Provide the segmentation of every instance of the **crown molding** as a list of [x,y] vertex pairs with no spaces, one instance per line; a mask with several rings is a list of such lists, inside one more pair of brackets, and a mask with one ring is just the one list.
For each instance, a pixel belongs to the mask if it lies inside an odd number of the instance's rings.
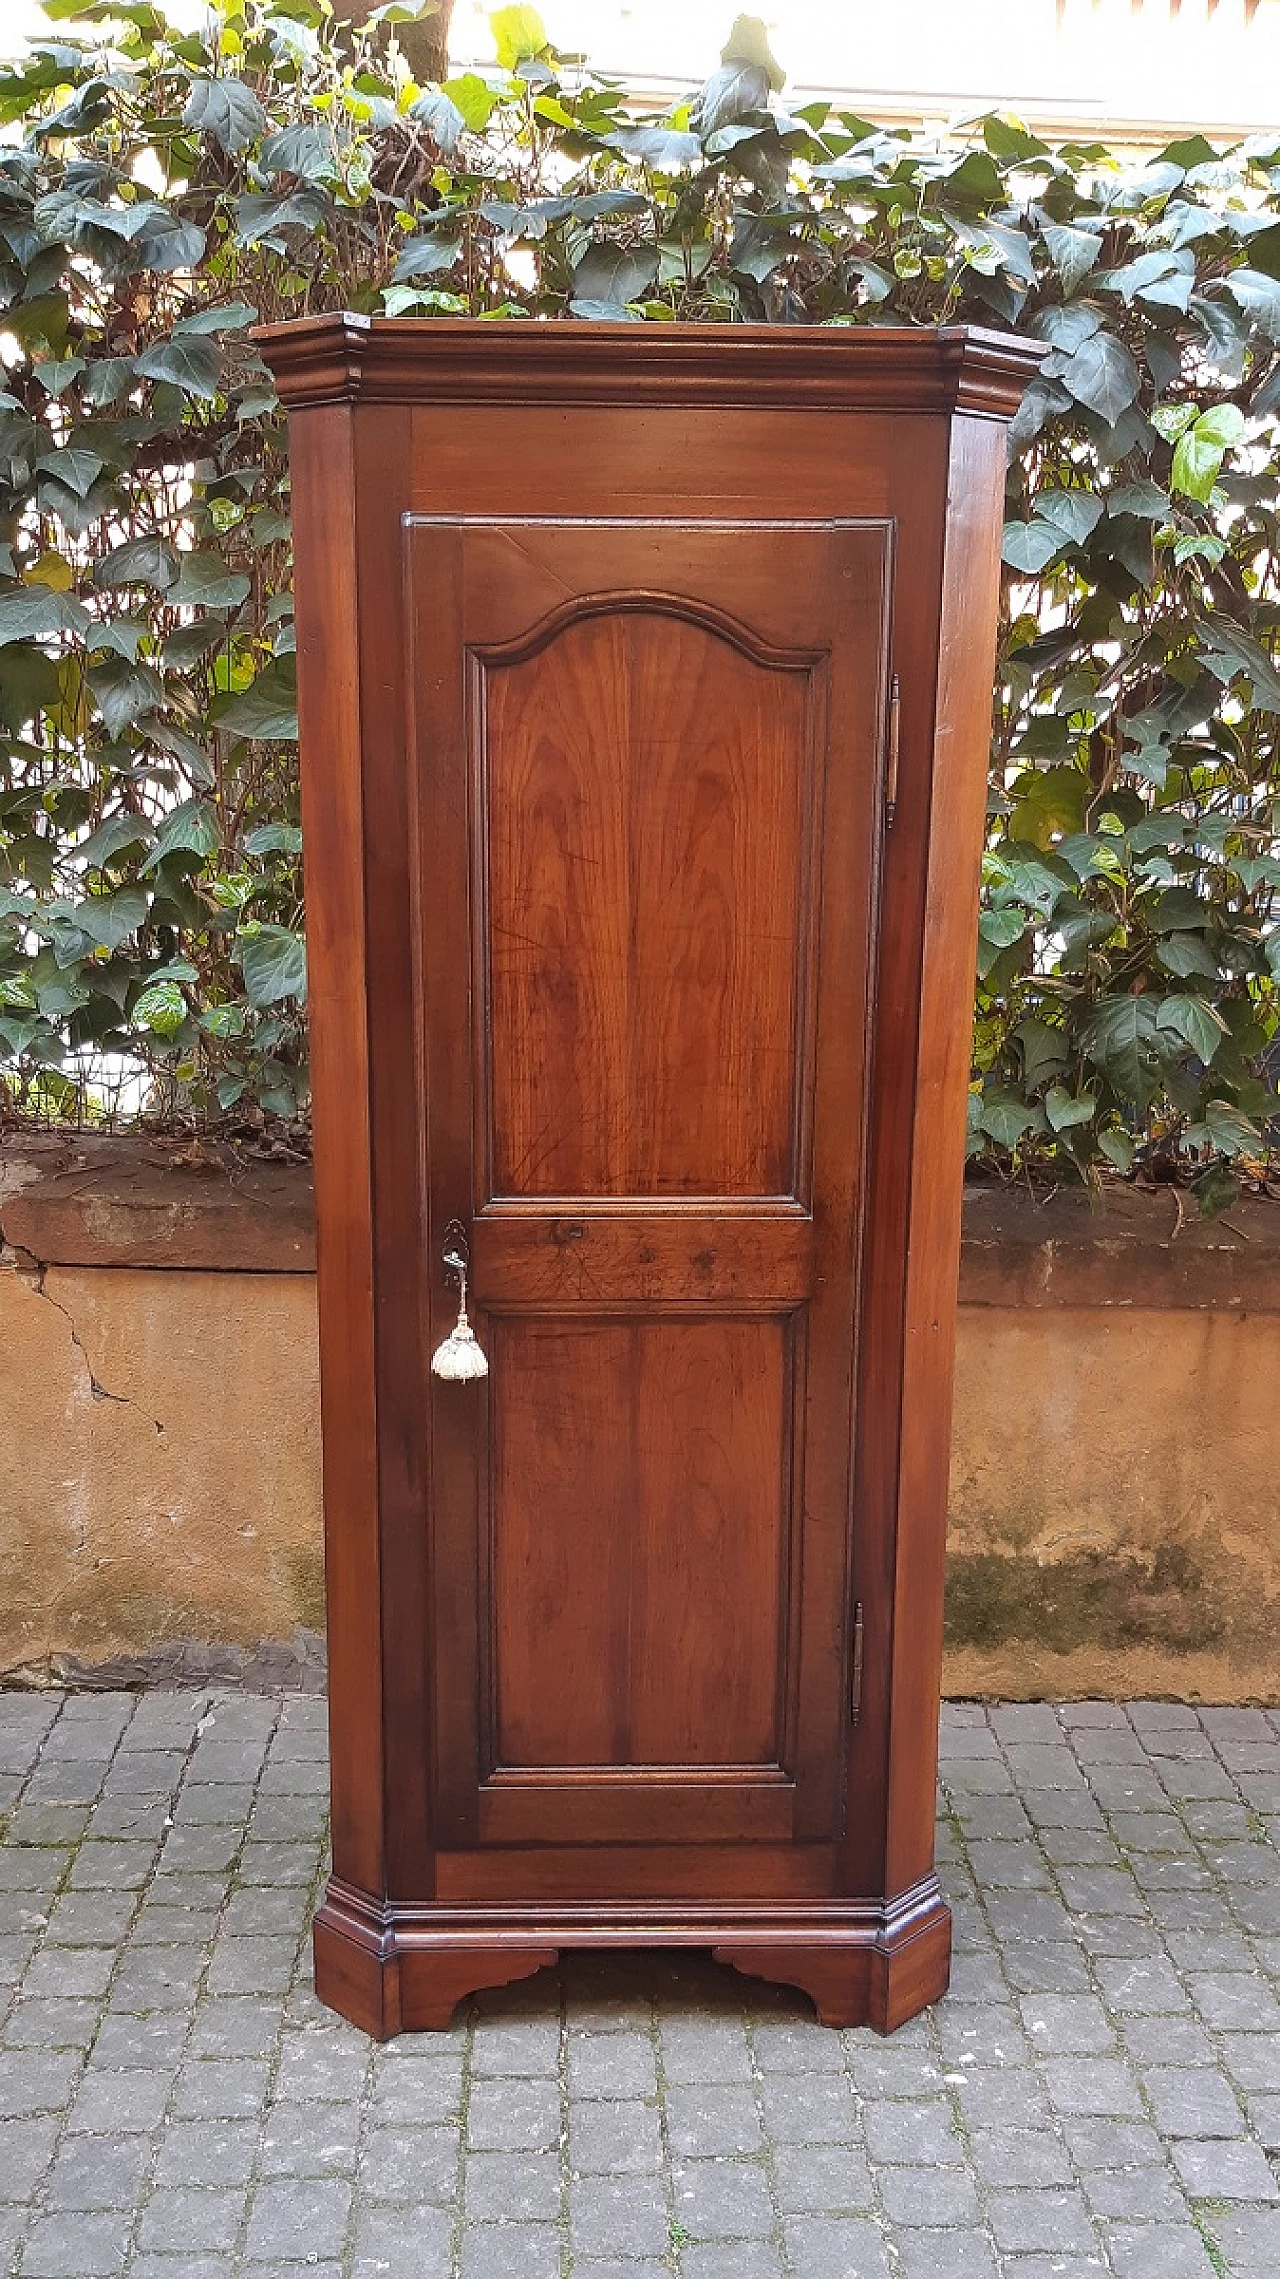
[[530,402],[778,407],[792,409],[958,411],[1007,420],[1047,352],[1046,344],[974,327],[786,326],[436,318],[371,318],[343,312],[258,328],[253,336],[288,407],[350,401],[414,403]]

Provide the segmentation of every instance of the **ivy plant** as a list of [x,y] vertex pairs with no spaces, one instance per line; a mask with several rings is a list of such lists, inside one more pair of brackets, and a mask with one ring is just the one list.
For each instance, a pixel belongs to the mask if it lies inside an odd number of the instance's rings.
[[417,317],[927,325],[972,321],[1033,335],[1046,354],[1012,427],[969,1150],[994,1166],[1093,1180],[1109,1165],[1191,1180],[1207,1210],[1266,1180],[1276,1116],[1280,475],[1280,134],[1221,151],[1195,135],[1135,161],[1095,141],[1051,146],[1005,114],[940,140],[887,129],[821,101],[792,111],[761,24],[740,17],[711,79],[661,114],[552,48],[532,7],[497,12],[495,67],[419,86],[398,49],[394,5],[353,29],[322,0],[218,0],[192,33],[151,0],[46,0],[52,29],[0,76],[0,490],[0,1045],[13,1109],[82,1112],[108,1069],[136,1071],[135,1097],[158,1119],[305,1112],[306,1045],[287,463],[282,415],[250,333],[254,323],[342,307]]

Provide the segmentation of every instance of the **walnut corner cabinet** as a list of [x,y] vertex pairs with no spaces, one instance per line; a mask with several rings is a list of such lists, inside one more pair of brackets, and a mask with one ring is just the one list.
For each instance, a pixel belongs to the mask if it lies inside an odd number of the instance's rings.
[[701,1946],[744,1973],[807,1989],[822,2020],[892,2029],[946,1989],[951,1929],[932,1854],[953,1321],[1007,422],[1043,350],[983,332],[328,318],[258,335],[290,413],[316,1152],[335,1870],[314,1929],[320,1997],[376,2036],[445,2025],[466,1993],[526,1976],[572,1947]]

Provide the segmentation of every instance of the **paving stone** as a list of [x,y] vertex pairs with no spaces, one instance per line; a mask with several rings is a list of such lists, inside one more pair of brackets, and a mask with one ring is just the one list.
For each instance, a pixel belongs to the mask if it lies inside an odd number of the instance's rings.
[[672,2192],[675,2222],[695,2239],[721,2238],[766,2239],[773,2234],[775,2218],[767,2180],[762,2168],[746,2160],[711,2159],[677,2163],[672,2170]]
[[476,2083],[472,2089],[468,2111],[468,2140],[472,2150],[540,2151],[554,2148],[559,2142],[560,2118],[557,2084],[539,2080],[516,2083],[508,2081]]
[[[351,2279],[448,2279],[451,2265],[452,2217],[444,2211],[426,2204],[394,2207],[363,2207],[358,2214]],[[500,2279],[501,2264],[474,2259],[467,2279]],[[547,2267],[549,2279],[559,2279],[558,2246],[556,2267]],[[530,2268],[526,2279],[542,2279],[535,2265]]]
[[1272,2152],[1280,2151],[1280,2096],[1253,2095],[1245,2090],[1245,2103],[1251,2127],[1265,2148]]
[[281,2014],[279,2003],[252,1995],[207,1998],[196,2011],[187,2051],[188,2056],[204,2058],[268,2057],[279,2035]]
[[1220,2045],[1228,2072],[1245,2090],[1280,2093],[1280,2040],[1270,2035],[1228,2033],[1221,2036]]
[[1148,2165],[1127,2169],[1097,2170],[1087,2175],[1082,2188],[1094,2216],[1115,2222],[1178,2225],[1185,2224],[1187,2212],[1186,2199],[1171,2173],[1164,2166]]
[[561,2215],[561,2177],[557,2151],[542,2153],[472,2152],[467,2159],[465,2174],[465,2215],[468,2220],[488,2221],[512,2219],[554,2224]]
[[[461,2279],[559,2279],[562,2268],[560,2233],[549,2225],[495,2224],[469,2225],[463,2239]],[[393,2265],[393,2270],[413,2271],[414,2279],[436,2279],[437,2270],[443,2279],[448,2267],[447,2260],[437,2265],[433,2259],[429,2264]],[[357,2279],[361,2279],[362,2266],[357,2262]]]
[[97,2134],[149,2132],[159,2126],[172,2091],[172,2077],[170,2072],[138,2068],[122,2072],[94,2071],[85,2074],[70,2110],[67,2126],[70,2131]]
[[1216,2062],[1216,2054],[1208,2035],[1193,2017],[1149,2015],[1120,2020],[1121,2035],[1126,2055],[1143,2068],[1165,2066],[1186,2067],[1209,2066]]
[[[264,2175],[320,2176],[353,2173],[356,2163],[360,2117],[356,2108],[329,2104],[319,2105],[292,2105],[268,2107],[260,2143],[261,2170]],[[435,2132],[421,2131],[414,2140],[425,2165],[426,2139]],[[450,2160],[456,2169],[456,2134],[448,2132]]]
[[252,2122],[176,2122],[164,2131],[154,2176],[158,2187],[225,2187],[247,2185],[256,2163],[259,2147],[259,2130]]
[[0,2122],[0,2201],[24,2204],[32,2199],[52,2157],[58,2131],[58,2122],[52,2115]]
[[1226,2212],[1206,2211],[1205,2222],[1208,2232],[1233,2271],[1265,2273],[1271,2279],[1280,2271],[1280,2208],[1270,2207],[1253,2208],[1241,2207]]
[[3,2025],[3,2040],[7,2048],[87,2051],[97,2033],[100,2015],[99,2005],[88,1999],[36,1999],[17,1999]]
[[139,2230],[139,2247],[153,2253],[189,2254],[192,2250],[227,2252],[233,2248],[242,2222],[246,2195],[242,2189],[202,2188],[157,2188],[143,2210]]
[[998,2070],[974,2070],[966,2072],[957,2094],[960,2111],[968,2130],[1022,2129],[1051,2128],[1053,2115],[1039,2076],[1030,2069],[1010,2067]]
[[1263,2149],[1250,2139],[1220,2140],[1186,2140],[1172,2144],[1171,2155],[1188,2195],[1195,2200],[1272,2202],[1280,2200],[1280,2189]]
[[786,2214],[840,2214],[869,2211],[874,2203],[871,2170],[863,2153],[849,2146],[780,2146],[775,2150],[774,2163],[779,2203]]
[[[657,2106],[636,2100],[590,2100],[569,2107],[569,2157],[571,2168],[581,2174],[657,2174],[662,2166],[662,2142]],[[740,2098],[743,2104],[721,2114],[715,2095],[689,2090],[672,2092],[672,2099],[690,2100],[675,2107],[668,2100],[668,2127],[672,2151],[678,2155],[753,2152],[760,2143],[760,2128],[754,2100],[748,2092],[719,2092],[719,2098]]]
[[670,2245],[670,2228],[663,2187],[659,2179],[628,2177],[581,2177],[569,2182],[570,2234],[574,2256],[629,2254],[636,2256],[663,2256]]
[[346,2236],[352,2193],[351,2183],[340,2179],[292,2179],[268,2180],[259,2186],[251,2206],[245,2252],[247,2264],[266,2264],[277,2270],[285,2260],[311,2261],[312,2257],[338,2257]]
[[1076,2115],[1065,2115],[1061,2123],[1063,2139],[1076,2166],[1081,2171],[1120,2168],[1146,2163],[1161,2163],[1166,2157],[1166,2149],[1156,2132],[1147,2121],[1131,2122]]
[[49,2208],[55,2210],[117,2210],[131,2212],[150,2157],[150,2143],[146,2137],[126,2135],[115,2141],[93,2137],[70,2137],[60,2150],[46,2180],[45,2191]]
[[90,2056],[91,2068],[125,2069],[135,2067],[151,2070],[168,2065],[176,2069],[184,2048],[189,2026],[187,2015],[179,2012],[161,2012],[146,2016],[107,2011]]
[[368,2040],[350,2027],[335,2025],[328,2027],[286,2034],[281,2047],[274,2092],[279,2101],[347,2101],[358,2098],[368,2069],[370,2053]]
[[[406,2126],[456,2121],[462,2090],[461,2059],[446,2051],[423,2062],[400,2060],[375,2071],[372,2112],[375,2122]],[[478,2084],[474,2103],[485,2103]]]
[[29,1995],[92,1997],[105,1994],[118,1958],[113,1946],[48,1947],[35,1957],[24,1979],[24,1991]]
[[970,2159],[978,2176],[987,2187],[1038,2187],[1071,2183],[1072,2171],[1066,2152],[1057,2137],[1047,2131],[1029,2130],[974,2131],[969,2138]]
[[71,1867],[69,1886],[75,1890],[98,1889],[131,1890],[140,1889],[150,1873],[154,1858],[154,1847],[148,1843],[102,1841],[84,1843],[77,1853]]
[[57,2212],[37,2217],[22,2249],[22,2279],[106,2279],[122,2270],[132,2219],[130,2213]]
[[[1280,2189],[1265,2153],[1280,2143],[1280,1727],[1259,1712],[1196,1714],[1175,1704],[956,1705],[944,1716],[942,1873],[956,1908],[952,1998],[890,2040],[820,2028],[795,1991],[744,1982],[700,1955],[569,1957],[558,1971],[466,2004],[450,2032],[375,2047],[315,2002],[305,1931],[325,1814],[324,1703],[189,1690],[169,1697],[0,1697],[0,2003],[0,2270],[26,2228],[52,2279],[122,2272],[126,2223],[141,2202],[130,2279],[513,2279],[559,2279],[570,2251],[576,2279],[781,2278],[960,2279],[1205,2278],[1204,2221],[1229,2279],[1262,2279],[1280,2269]],[[979,2209],[997,2221],[998,2257]]]
[[1004,1960],[1009,1982],[1018,1992],[1085,1992],[1092,1990],[1087,1958],[1078,1943],[1049,1942],[1012,1949],[1006,1953]]
[[209,1966],[207,1984],[210,1991],[219,1994],[284,1992],[290,1983],[297,1952],[297,1939],[292,1936],[272,1937],[221,1937],[215,1944]]
[[522,2077],[557,2074],[560,2055],[561,2028],[558,2014],[500,2020],[480,2018],[476,2025],[472,2051],[472,2071],[476,2078]]
[[887,2215],[899,2227],[948,2228],[977,2223],[980,2213],[974,2179],[962,2169],[889,2167],[881,2172],[878,2180],[881,2200]]
[[883,2233],[868,2218],[815,2216],[790,2218],[785,2225],[786,2242],[794,2270],[804,2274],[804,2279],[890,2279],[891,2266]]
[[60,2110],[68,2103],[80,2066],[79,2054],[70,2052],[44,2053],[0,2051],[0,2119]]
[[1003,2251],[1037,2251],[1088,2255],[1096,2248],[1097,2236],[1080,2190],[1048,2188],[1036,2191],[1014,2190],[993,2192],[989,2199],[989,2214],[997,2246]]
[[942,2076],[935,2049],[908,2043],[901,2035],[886,2040],[863,2029],[847,2036],[849,2071],[858,2093],[871,2100],[905,2100],[938,2094]]
[[1115,2035],[1099,2000],[1089,1994],[1040,1994],[1022,1997],[1020,2015],[1036,2052],[1059,2054],[1101,2053],[1115,2050]]
[[127,1951],[111,1985],[111,2001],[113,2010],[151,2013],[159,2009],[192,2010],[209,1960],[204,1947],[179,1947],[166,1945]]
[[114,1949],[123,1938],[134,1912],[136,1900],[132,1893],[96,1890],[91,1892],[67,1891],[61,1894],[50,1911],[45,1941],[45,1949],[76,1947]]
[[[978,2230],[955,2229],[948,2232],[946,2239],[945,2279],[999,2279],[994,2253],[987,2236]],[[908,2231],[898,2233],[898,2257],[895,2267],[903,2279],[942,2279],[937,2238],[927,2232]]]
[[1096,1965],[1096,1975],[1106,2001],[1112,2010],[1120,2013],[1169,2014],[1186,2011],[1190,1997],[1167,1958],[1161,1955],[1149,1955],[1141,1958],[1124,1957],[1120,1958],[1100,1957]]
[[1245,2133],[1242,2110],[1227,2081],[1207,2067],[1187,2068],[1157,2068],[1143,2076],[1158,2129],[1169,2138],[1234,2138]]
[[903,2163],[918,2166],[930,2162],[951,2163],[960,2159],[962,2149],[949,2103],[940,2099],[927,2102],[889,2102],[869,2107],[864,2118],[867,2148],[873,2162]]
[[570,2094],[581,2098],[647,2097],[657,2092],[656,2054],[652,2041],[636,2032],[577,2036],[570,2041],[568,2061]]
[[[760,2240],[738,2240],[729,2245],[696,2243],[683,2249],[680,2268],[684,2279],[783,2279],[783,2267],[777,2251],[772,2245]],[[579,2260],[575,2266],[576,2279],[642,2279],[664,2279],[668,2266],[637,2262],[601,2264]]]
[[266,2061],[238,2059],[234,2060],[199,2060],[186,2065],[179,2075],[175,2087],[175,2112],[182,2117],[217,2119],[247,2118],[257,2114],[265,2101],[269,2070]]
[[854,2143],[861,2134],[850,2083],[839,2077],[823,2076],[815,2080],[794,2076],[765,2078],[760,2089],[766,2132],[779,2142],[813,2145]]
[[751,2061],[745,2031],[739,2019],[697,2018],[663,2019],[660,2031],[661,2060],[667,2080],[674,2083],[706,2083],[745,2084],[751,2081]]
[[1043,2066],[1050,2100],[1060,2114],[1091,2114],[1138,2118],[1142,2109],[1136,2081],[1126,2067],[1115,2059],[1088,2057],[1047,2058]]
[[1212,2279],[1214,2269],[1200,2232],[1188,2223],[1178,2227],[1145,2225],[1116,2225],[1108,2231],[1109,2250],[1118,2279]]

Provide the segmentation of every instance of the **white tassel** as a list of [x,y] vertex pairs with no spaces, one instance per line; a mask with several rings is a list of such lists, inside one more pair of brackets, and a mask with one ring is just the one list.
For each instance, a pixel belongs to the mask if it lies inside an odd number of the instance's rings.
[[431,1368],[435,1376],[448,1381],[466,1381],[484,1378],[489,1374],[487,1359],[471,1328],[466,1311],[466,1279],[462,1273],[459,1318],[454,1328],[438,1347],[432,1357]]

